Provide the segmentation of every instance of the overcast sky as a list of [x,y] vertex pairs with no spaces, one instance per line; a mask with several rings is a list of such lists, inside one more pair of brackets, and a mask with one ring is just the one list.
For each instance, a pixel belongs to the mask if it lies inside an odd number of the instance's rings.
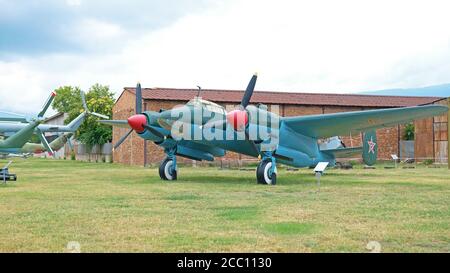
[[258,90],[345,93],[380,89],[418,87],[450,82],[450,5],[445,1],[342,1],[189,0],[41,0],[0,0],[0,110],[6,110],[30,113],[37,112],[51,91],[62,85],[76,85],[86,90],[95,83],[109,85],[118,96],[124,86],[134,86],[138,80],[146,87],[169,87],[192,88],[199,84],[204,88],[244,89],[253,72],[259,72]]

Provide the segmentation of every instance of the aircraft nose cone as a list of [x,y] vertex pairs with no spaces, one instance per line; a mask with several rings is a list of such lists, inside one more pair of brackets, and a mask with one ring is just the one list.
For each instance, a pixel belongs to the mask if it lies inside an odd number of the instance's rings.
[[142,132],[146,129],[143,126],[147,124],[147,119],[145,115],[139,114],[138,115],[134,115],[128,118],[128,120],[127,120],[130,127],[137,132]]
[[228,123],[230,123],[234,130],[239,131],[245,130],[246,126],[248,123],[248,119],[247,112],[242,110],[235,110],[226,114],[226,116]]

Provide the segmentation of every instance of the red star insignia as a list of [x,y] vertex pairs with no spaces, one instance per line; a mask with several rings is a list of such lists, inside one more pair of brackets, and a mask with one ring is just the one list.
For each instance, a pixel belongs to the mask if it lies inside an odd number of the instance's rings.
[[367,142],[369,146],[369,148],[368,152],[371,153],[375,154],[375,148],[376,144],[377,143],[373,142],[373,138],[371,137],[370,141]]

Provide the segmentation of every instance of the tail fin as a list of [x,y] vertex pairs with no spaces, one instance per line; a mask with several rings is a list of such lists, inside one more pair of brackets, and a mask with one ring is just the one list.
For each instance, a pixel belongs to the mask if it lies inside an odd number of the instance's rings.
[[370,131],[364,132],[363,141],[363,155],[362,153],[363,160],[366,165],[371,166],[375,164],[377,160],[378,145],[377,141],[376,130],[372,130]]

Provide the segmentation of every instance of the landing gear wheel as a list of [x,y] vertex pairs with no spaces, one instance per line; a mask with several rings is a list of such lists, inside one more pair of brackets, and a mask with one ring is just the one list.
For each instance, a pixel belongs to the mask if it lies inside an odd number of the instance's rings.
[[159,171],[159,175],[162,180],[168,180],[170,181],[177,180],[177,172],[176,170],[172,170],[173,162],[173,160],[168,158],[167,158],[160,164]]
[[276,185],[276,173],[272,173],[271,168],[272,170],[272,162],[270,161],[262,161],[258,164],[256,176],[257,174],[257,180],[258,184]]

